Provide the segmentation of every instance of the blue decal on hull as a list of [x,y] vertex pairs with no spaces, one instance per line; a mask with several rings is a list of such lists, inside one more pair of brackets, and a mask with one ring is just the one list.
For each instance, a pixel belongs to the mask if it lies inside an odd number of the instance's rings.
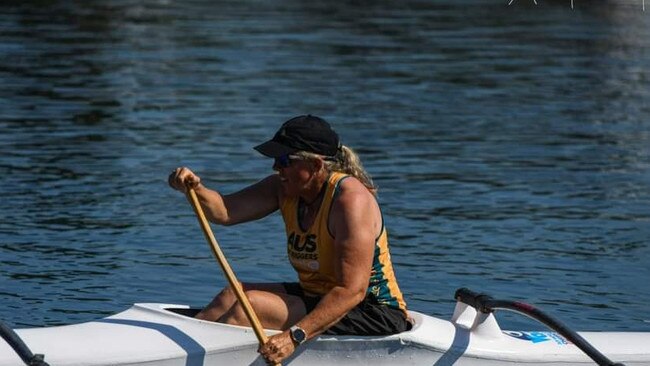
[[569,344],[569,342],[563,337],[556,333],[550,332],[533,332],[511,331],[504,331],[503,333],[515,338],[532,342],[533,343],[540,343],[553,340],[556,344],[563,345]]

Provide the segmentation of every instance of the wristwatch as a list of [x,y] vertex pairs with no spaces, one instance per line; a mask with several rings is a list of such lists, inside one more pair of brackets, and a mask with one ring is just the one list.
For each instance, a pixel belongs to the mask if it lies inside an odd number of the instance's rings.
[[299,345],[305,342],[307,338],[306,332],[301,328],[295,325],[291,327],[290,328],[290,335],[292,340],[298,345]]

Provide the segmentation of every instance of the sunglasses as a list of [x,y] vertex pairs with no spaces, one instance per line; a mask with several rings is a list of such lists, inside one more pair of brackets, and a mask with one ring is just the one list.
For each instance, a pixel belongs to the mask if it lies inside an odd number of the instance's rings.
[[278,167],[286,168],[290,166],[293,159],[294,160],[298,160],[298,158],[294,156],[288,155],[290,154],[286,154],[279,157],[275,158],[275,165],[280,166]]

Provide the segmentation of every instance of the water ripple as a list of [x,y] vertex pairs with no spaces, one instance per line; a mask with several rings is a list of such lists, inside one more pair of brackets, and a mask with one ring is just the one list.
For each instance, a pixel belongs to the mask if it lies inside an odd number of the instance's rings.
[[[55,325],[89,320],[119,311],[134,302],[167,302],[203,305],[224,284],[186,200],[166,187],[166,174],[176,166],[189,165],[210,185],[228,193],[271,173],[271,163],[251,150],[290,115],[309,112],[327,117],[341,134],[344,143],[356,148],[377,183],[401,286],[412,308],[444,317],[451,315],[454,288],[464,286],[541,305],[577,328],[600,330],[649,330],[646,305],[650,301],[647,280],[650,276],[650,127],[648,123],[648,18],[630,6],[614,2],[578,4],[574,11],[561,1],[548,1],[544,7],[510,6],[487,0],[350,3],[221,2],[217,13],[212,2],[124,1],[53,2],[5,1],[0,6],[0,81],[0,194],[3,200],[0,233],[1,318],[15,326]],[[275,215],[247,226],[214,229],[238,276],[248,281],[287,281],[295,277],[287,263],[280,220]],[[504,328],[535,327],[518,318],[504,316]]]

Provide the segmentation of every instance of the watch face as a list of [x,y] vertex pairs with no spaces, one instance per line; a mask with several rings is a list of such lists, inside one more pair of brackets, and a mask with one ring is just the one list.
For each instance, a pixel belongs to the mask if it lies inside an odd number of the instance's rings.
[[306,338],[306,335],[304,331],[300,328],[296,328],[291,331],[291,335],[294,341],[300,344],[304,342]]

